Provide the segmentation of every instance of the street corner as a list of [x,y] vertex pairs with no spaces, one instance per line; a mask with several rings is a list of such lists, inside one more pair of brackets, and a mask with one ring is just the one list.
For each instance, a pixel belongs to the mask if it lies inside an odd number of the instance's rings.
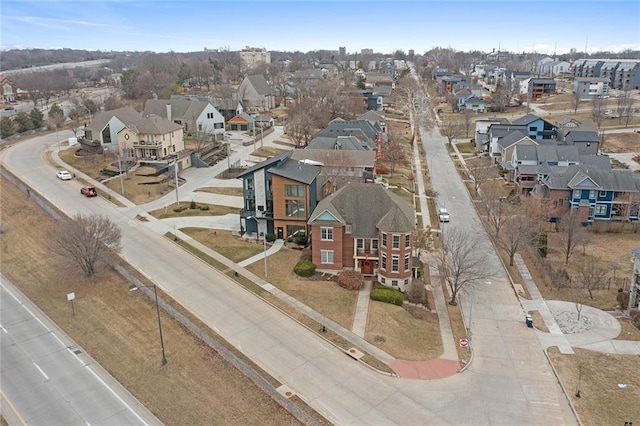
[[437,359],[422,361],[396,360],[388,366],[395,372],[398,377],[423,380],[428,380],[439,379],[451,376],[461,371],[462,367],[459,361],[437,358]]

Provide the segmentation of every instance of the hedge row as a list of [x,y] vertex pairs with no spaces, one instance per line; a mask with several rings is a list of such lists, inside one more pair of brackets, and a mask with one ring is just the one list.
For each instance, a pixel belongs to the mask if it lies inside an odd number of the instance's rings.
[[404,301],[404,296],[399,290],[381,285],[376,285],[376,287],[372,290],[370,298],[373,300],[394,304],[398,306],[402,306]]

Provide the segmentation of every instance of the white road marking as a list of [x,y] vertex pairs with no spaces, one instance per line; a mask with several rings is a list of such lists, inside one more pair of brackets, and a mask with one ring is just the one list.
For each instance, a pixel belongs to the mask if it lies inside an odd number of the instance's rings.
[[49,378],[41,368],[34,362],[33,363],[33,364],[40,373],[44,376],[46,380],[49,380]]
[[6,334],[8,334],[8,331],[1,325],[0,324],[0,329],[2,329],[2,331]]

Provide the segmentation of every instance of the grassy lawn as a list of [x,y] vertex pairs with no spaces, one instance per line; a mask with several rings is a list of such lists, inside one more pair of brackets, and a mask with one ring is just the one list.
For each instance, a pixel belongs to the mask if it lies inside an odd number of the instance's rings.
[[237,196],[243,196],[243,189],[240,187],[202,187],[195,190],[195,192],[200,192],[220,194],[224,195]]
[[247,240],[236,237],[234,237],[230,231],[223,231],[219,230],[215,231],[201,228],[182,228],[179,230],[229,259],[237,263],[263,252],[263,244],[262,240],[257,242],[252,240]]
[[[586,426],[607,425],[622,425],[626,422],[640,419],[640,377],[637,373],[638,369],[638,357],[629,355],[607,355],[582,349],[574,349],[575,354],[569,355],[560,354],[556,348],[550,348],[548,352],[551,360],[560,377],[561,382],[578,413],[581,423]],[[626,388],[622,389],[617,386],[621,383],[628,384]],[[579,388],[581,398],[574,396]]]
[[605,134],[603,150],[606,152],[619,153],[640,152],[640,133],[634,133]]
[[443,350],[437,314],[426,311],[420,308],[412,308],[408,310],[403,307],[371,300],[369,306],[369,311],[365,339],[397,358],[416,361],[436,358],[440,356]]
[[[268,281],[282,291],[322,314],[330,318],[347,329],[351,329],[357,298],[357,292],[343,289],[328,276],[323,280],[306,279],[299,277],[293,273],[293,268],[300,258],[300,251],[284,248],[277,253],[268,257],[267,263],[268,267]],[[247,269],[258,276],[264,278],[264,264],[261,260],[248,266]]]
[[474,143],[466,142],[462,143],[457,143],[456,146],[457,147],[459,152],[463,154],[475,154],[476,152],[476,148]]
[[75,155],[79,148],[70,148],[60,152],[59,156],[61,160],[78,170],[97,180],[104,177],[100,173],[100,171],[109,164],[117,162],[117,157],[112,153],[89,156],[79,157]]
[[[187,209],[177,212],[173,210],[179,206],[175,203],[174,203],[165,207],[149,212],[149,214],[158,219],[162,219],[179,217],[200,216],[220,216],[228,214],[239,214],[241,209],[226,206],[206,204],[207,203],[197,203],[195,209],[191,209],[189,202],[183,202],[179,205]],[[208,207],[208,210],[202,210],[202,207]]]
[[288,151],[288,150],[271,147],[265,147],[261,148],[258,148],[250,154],[255,156],[262,157],[266,157],[264,158],[276,156],[285,152]]
[[[155,305],[140,292],[129,292],[130,284],[118,274],[107,268],[93,279],[86,279],[72,267],[45,249],[47,237],[56,222],[7,181],[1,180],[3,233],[1,243],[2,272],[41,309],[146,406],[165,424],[298,424],[292,417],[269,398],[242,374],[199,340],[195,338],[169,316],[161,314],[168,364],[161,367]],[[70,292],[76,293],[76,316],[72,318],[65,295]],[[159,294],[163,299],[168,300],[167,295]]]

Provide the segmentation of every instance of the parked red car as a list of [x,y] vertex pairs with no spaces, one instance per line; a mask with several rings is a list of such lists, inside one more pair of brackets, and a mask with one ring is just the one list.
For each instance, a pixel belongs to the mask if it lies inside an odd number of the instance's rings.
[[87,197],[94,197],[98,195],[97,192],[96,188],[92,186],[87,186],[81,188],[80,192]]

